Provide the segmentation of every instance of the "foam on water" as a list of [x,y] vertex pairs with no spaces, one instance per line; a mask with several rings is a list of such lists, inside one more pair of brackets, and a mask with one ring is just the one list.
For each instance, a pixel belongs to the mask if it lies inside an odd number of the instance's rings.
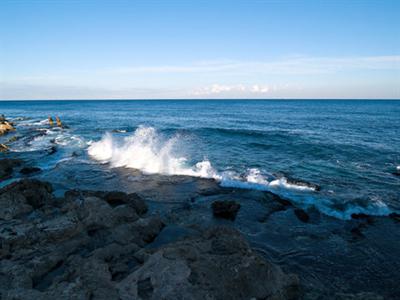
[[303,191],[315,191],[313,187],[291,184],[284,177],[269,182],[261,173],[258,169],[254,168],[247,171],[247,176],[243,177],[233,172],[217,172],[209,160],[205,160],[198,162],[192,166],[188,166],[188,158],[181,156],[177,156],[174,152],[174,147],[179,145],[179,136],[177,135],[165,140],[158,134],[154,128],[141,126],[137,129],[132,136],[126,137],[122,140],[116,140],[112,134],[106,133],[100,141],[96,142],[92,142],[88,149],[88,154],[97,160],[106,163],[110,163],[112,167],[124,167],[138,169],[146,173],[153,174],[155,173],[167,175],[185,175],[204,178],[211,178],[220,182],[224,186],[261,189],[272,188],[282,188]]
[[279,195],[290,199],[302,205],[311,205],[315,206],[324,213],[342,219],[349,219],[353,213],[364,213],[374,215],[386,215],[390,213],[390,209],[381,201],[372,201],[365,206],[351,206],[342,211],[333,208],[332,200],[315,197],[316,188],[312,186],[290,183],[286,177],[269,179],[257,168],[248,169],[243,176],[232,171],[218,172],[209,160],[204,160],[189,166],[187,157],[177,155],[174,150],[179,146],[179,135],[167,139],[162,137],[154,128],[141,126],[129,137],[118,139],[110,133],[106,133],[100,141],[90,143],[88,152],[91,157],[103,163],[108,163],[113,167],[124,167],[137,169],[149,174],[182,175],[205,178],[212,178],[219,182],[221,186],[274,192]]

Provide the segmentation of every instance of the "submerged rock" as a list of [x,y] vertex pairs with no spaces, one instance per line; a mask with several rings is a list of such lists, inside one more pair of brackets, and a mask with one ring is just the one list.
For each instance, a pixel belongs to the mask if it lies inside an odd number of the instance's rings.
[[295,210],[294,208],[294,213],[299,220],[305,223],[309,222],[310,217],[309,216],[306,211],[305,211],[302,209],[296,208]]
[[0,181],[4,180],[10,177],[12,173],[14,168],[20,166],[22,162],[21,160],[15,159],[1,159],[0,162]]
[[240,208],[240,204],[235,201],[230,201],[224,200],[222,201],[216,201],[212,203],[212,205],[213,215],[216,217],[223,218],[231,220],[234,220]]
[[37,167],[25,167],[20,170],[20,173],[26,175],[39,172],[41,171],[41,169]]

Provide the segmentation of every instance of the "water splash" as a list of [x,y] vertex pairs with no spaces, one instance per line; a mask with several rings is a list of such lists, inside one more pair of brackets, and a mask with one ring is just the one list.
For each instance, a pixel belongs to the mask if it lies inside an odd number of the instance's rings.
[[284,177],[271,179],[266,176],[257,168],[248,169],[244,175],[231,171],[218,172],[209,160],[204,160],[189,166],[187,157],[177,155],[174,150],[180,146],[180,140],[178,134],[166,140],[152,127],[140,126],[131,136],[120,139],[115,138],[112,134],[106,133],[101,140],[90,144],[88,152],[91,157],[103,163],[108,163],[113,167],[123,167],[137,169],[149,174],[182,175],[205,178],[211,178],[219,182],[222,187],[228,187],[266,191],[270,191],[287,198],[301,205],[317,207],[322,213],[342,219],[350,219],[353,213],[363,213],[373,215],[387,215],[392,211],[381,201],[368,201],[366,205],[354,205],[346,207],[342,210],[334,208],[336,204],[330,199],[316,196],[316,186],[293,183]]

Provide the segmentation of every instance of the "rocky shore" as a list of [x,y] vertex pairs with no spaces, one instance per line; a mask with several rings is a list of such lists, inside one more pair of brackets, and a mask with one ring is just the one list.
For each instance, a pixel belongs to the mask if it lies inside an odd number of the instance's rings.
[[116,192],[68,191],[63,198],[53,197],[51,183],[25,179],[11,184],[0,190],[0,237],[1,241],[0,258],[0,292],[3,299],[297,299],[301,296],[298,276],[286,274],[277,266],[267,261],[250,247],[241,234],[235,229],[219,226],[200,232],[191,237],[157,247],[149,247],[164,227],[163,219],[156,215],[148,215],[146,202],[139,195]]
[[[6,138],[5,153],[0,153],[0,299],[245,299],[364,300],[396,299],[399,293],[400,243],[399,214],[394,212],[387,216],[375,216],[354,212],[349,221],[327,216],[311,206],[303,206],[271,192],[222,187],[215,180],[185,176],[146,175],[137,170],[121,168],[110,169],[107,165],[85,163],[83,151],[72,151],[66,160],[57,156],[64,150],[52,141],[50,147],[20,155],[12,150],[14,144],[24,139],[40,138],[46,134],[46,130],[29,129],[33,136],[24,136],[23,132],[11,133]],[[322,187],[285,176],[288,182],[318,191]],[[50,168],[39,163],[43,157],[51,158],[56,163]],[[55,129],[61,131],[68,127],[63,125]]]

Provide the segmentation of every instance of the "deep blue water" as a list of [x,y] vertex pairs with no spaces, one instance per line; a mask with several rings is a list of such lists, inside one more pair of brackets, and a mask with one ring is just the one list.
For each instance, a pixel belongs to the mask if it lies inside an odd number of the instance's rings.
[[[137,168],[146,173],[182,174],[216,178],[222,185],[271,190],[305,206],[314,206],[326,214],[347,219],[352,212],[366,212],[372,214],[385,214],[400,209],[400,177],[396,175],[400,166],[400,101],[303,101],[200,100],[196,101],[44,101],[0,102],[0,113],[16,122],[19,140],[10,144],[11,152],[23,157],[35,158],[35,163],[48,170],[57,167],[62,169],[62,162],[72,159],[95,167],[109,161],[109,167]],[[57,116],[70,127],[64,130],[50,129],[46,119],[48,115]],[[58,150],[56,155],[35,155],[55,146]],[[306,182],[321,186],[319,191],[309,187],[304,187]],[[292,183],[285,178],[295,179],[305,183]],[[0,137],[0,143],[8,140],[9,136]],[[110,133],[108,137],[103,137],[106,132]]]

